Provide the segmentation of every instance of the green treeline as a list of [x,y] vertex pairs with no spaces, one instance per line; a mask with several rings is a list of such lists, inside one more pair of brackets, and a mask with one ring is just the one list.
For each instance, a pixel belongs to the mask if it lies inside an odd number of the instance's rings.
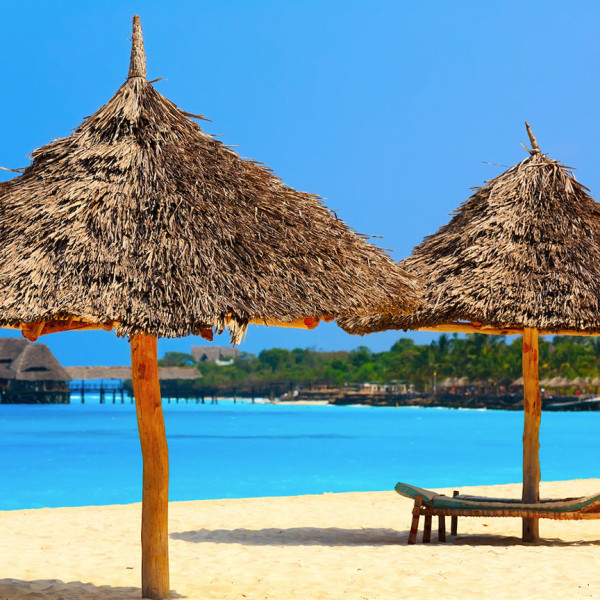
[[[471,381],[491,380],[498,381],[513,381],[521,376],[522,337],[507,338],[503,336],[471,335],[464,337],[441,335],[437,340],[421,345],[408,338],[401,338],[386,352],[375,353],[363,346],[349,352],[318,352],[308,349],[285,350],[279,348],[264,350],[257,356],[245,352],[230,365],[220,366],[211,362],[203,362],[196,365],[203,375],[193,386],[208,392],[279,394],[298,387],[336,386],[362,382],[383,382],[396,380],[414,384],[419,391],[429,391],[435,374],[438,383],[447,377],[467,377]],[[600,375],[600,339],[594,337],[556,336],[550,342],[540,338],[539,354],[540,377],[596,377]],[[158,363],[162,366],[183,366],[195,364],[190,354],[168,352]]]

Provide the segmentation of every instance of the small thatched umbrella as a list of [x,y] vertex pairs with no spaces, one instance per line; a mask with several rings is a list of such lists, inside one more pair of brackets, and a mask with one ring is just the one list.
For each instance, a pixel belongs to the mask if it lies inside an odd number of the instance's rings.
[[237,340],[250,322],[312,328],[322,317],[329,319],[344,315],[365,314],[377,307],[400,311],[411,308],[417,300],[416,280],[328,211],[316,196],[288,188],[263,165],[242,159],[209,135],[148,83],[140,20],[134,17],[129,77],[110,100],[71,134],[33,152],[33,163],[18,177],[0,185],[0,326],[20,328],[29,339],[57,331],[98,328],[111,329],[131,340],[133,380],[144,465],[142,524],[142,592],[145,597],[157,598],[169,596],[167,537],[168,458],[157,371],[157,338],[200,334],[208,338],[227,327]]
[[559,388],[563,386],[563,378],[556,376],[554,378],[550,379],[547,385],[552,388],[558,389]]
[[[532,147],[529,157],[481,187],[457,210],[449,223],[423,241],[402,264],[425,281],[425,302],[411,316],[398,318],[391,314],[342,320],[340,324],[351,333],[367,333],[392,329],[406,329],[448,332],[503,334],[519,334],[523,336],[524,409],[525,413],[523,475],[523,500],[536,503],[539,499],[539,427],[541,415],[541,402],[538,375],[538,334],[596,334],[600,329],[600,207],[566,167],[542,154],[527,124]],[[538,539],[538,520],[526,519],[524,525],[524,540]]]
[[523,387],[524,385],[524,380],[522,376],[520,377],[511,383],[511,387]]
[[510,378],[506,377],[502,377],[497,381],[497,385],[502,388],[506,389],[511,385],[512,381]]
[[450,389],[456,386],[456,379],[455,379],[451,377],[445,379],[441,382],[440,387],[443,389]]
[[456,385],[457,387],[466,388],[469,386],[469,381],[468,377],[464,376],[461,377],[456,379]]
[[585,388],[589,385],[588,384],[585,379],[581,378],[582,377],[577,377],[569,382],[569,387],[576,387],[581,389]]

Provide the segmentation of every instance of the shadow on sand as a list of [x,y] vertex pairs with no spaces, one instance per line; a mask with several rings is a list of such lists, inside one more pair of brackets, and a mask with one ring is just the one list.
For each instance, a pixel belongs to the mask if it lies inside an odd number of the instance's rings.
[[[407,545],[409,532],[383,528],[346,529],[336,528],[317,528],[306,527],[285,529],[271,528],[255,530],[249,529],[219,530],[200,529],[195,531],[175,532],[170,535],[171,539],[194,543],[210,543],[239,544],[251,546],[297,546],[312,545],[336,547],[341,546],[368,546]],[[447,542],[439,545],[474,546],[523,546],[522,540],[515,536],[464,534],[456,537],[447,534]],[[584,540],[568,541],[552,538],[541,539],[538,544],[526,544],[524,545],[565,547],[588,546],[600,546],[600,540]],[[433,532],[431,544],[438,545],[436,532]],[[421,544],[421,532],[416,543]]]
[[[138,600],[142,599],[141,588],[135,587],[96,586],[92,584],[75,581],[66,583],[60,580],[36,580],[28,581],[16,579],[0,579],[0,600],[33,600],[42,598],[46,600]],[[185,597],[171,591],[171,598],[183,598]]]
[[169,535],[173,539],[196,543],[234,543],[253,546],[272,545],[281,546],[310,545],[333,546],[377,546],[406,543],[408,538],[408,532],[401,532],[390,529],[376,529],[372,528],[356,529],[302,527],[285,529],[271,528],[257,530],[247,529],[228,530],[224,529],[215,530],[201,529],[196,531],[176,532]]

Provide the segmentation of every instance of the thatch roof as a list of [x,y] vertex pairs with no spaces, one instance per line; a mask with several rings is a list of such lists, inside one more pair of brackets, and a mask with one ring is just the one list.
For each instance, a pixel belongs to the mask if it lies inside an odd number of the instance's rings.
[[203,346],[191,346],[191,352],[192,356],[196,362],[200,362],[207,361],[212,362],[235,359],[239,357],[240,352],[238,348],[232,347],[211,346],[207,345]]
[[511,385],[513,387],[523,387],[524,385],[524,379],[522,376],[512,382]]
[[[132,370],[131,366],[77,366],[73,367],[65,367],[65,370],[73,380],[87,380],[94,379],[105,380],[110,379],[123,380],[132,378]],[[159,380],[172,380],[179,379],[190,380],[202,378],[202,374],[194,367],[158,367]]]
[[401,311],[413,306],[418,298],[415,279],[324,207],[319,197],[287,187],[266,166],[244,159],[205,132],[186,113],[155,90],[147,78],[140,20],[135,16],[129,76],[110,101],[76,128],[70,137],[58,139],[32,152],[33,162],[21,175],[0,185],[0,326],[74,317],[97,323],[114,323],[117,335],[150,334],[167,337],[197,334],[211,326],[221,331],[228,322],[236,333],[252,319],[271,319],[288,322],[298,318],[364,314],[379,306]]
[[533,149],[530,156],[477,190],[454,214],[450,222],[425,239],[401,265],[425,281],[425,301],[411,316],[398,318],[390,314],[339,320],[340,325],[351,333],[367,333],[392,329],[415,329],[464,322],[499,328],[526,327],[553,332],[563,330],[600,332],[600,207],[565,166],[541,153],[531,133]]
[[71,378],[46,345],[42,344],[32,344],[22,338],[0,338],[0,379],[24,381],[67,381]]

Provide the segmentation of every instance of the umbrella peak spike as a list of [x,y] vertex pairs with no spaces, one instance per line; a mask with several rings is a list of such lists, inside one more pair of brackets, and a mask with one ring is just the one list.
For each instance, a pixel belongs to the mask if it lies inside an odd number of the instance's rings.
[[146,78],[146,61],[141,23],[138,15],[133,16],[132,34],[131,38],[132,44],[128,78],[137,77],[141,77]]
[[530,141],[532,149],[529,152],[532,154],[537,154],[541,153],[538,143],[536,139],[528,122],[525,122],[525,124]]

